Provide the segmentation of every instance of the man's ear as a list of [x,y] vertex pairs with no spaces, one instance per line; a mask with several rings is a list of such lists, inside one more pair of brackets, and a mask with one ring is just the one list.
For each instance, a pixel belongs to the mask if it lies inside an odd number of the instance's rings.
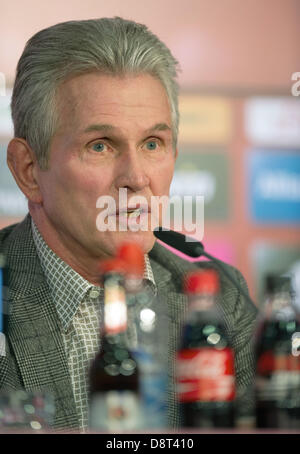
[[175,162],[178,156],[178,148],[176,148],[175,153]]
[[34,153],[25,140],[20,138],[13,138],[9,143],[7,150],[7,164],[17,184],[28,200],[34,203],[42,203],[42,197],[37,178],[37,169],[38,165],[36,157]]

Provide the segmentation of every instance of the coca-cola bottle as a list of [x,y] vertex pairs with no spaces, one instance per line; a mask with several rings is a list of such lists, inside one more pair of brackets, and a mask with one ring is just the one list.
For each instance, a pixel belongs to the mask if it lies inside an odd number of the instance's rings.
[[211,428],[216,427],[234,427],[234,413],[235,387],[234,354],[224,327],[221,315],[216,301],[219,290],[219,278],[217,272],[211,268],[204,270],[198,270],[187,275],[185,281],[185,292],[188,298],[188,311],[183,329],[182,337],[177,356],[177,392],[183,427]]
[[270,275],[265,279],[266,287],[264,303],[258,320],[255,345],[256,357],[256,378],[255,382],[256,398],[256,427],[261,428],[279,428],[300,429],[300,319],[293,302],[293,297],[290,278]]
[[122,259],[126,265],[126,276],[125,283],[128,312],[128,341],[134,357],[137,361],[139,372],[139,381],[144,428],[161,430],[167,428],[167,386],[168,382],[167,365],[167,341],[168,335],[166,314],[164,313],[163,306],[152,286],[144,280],[145,259],[141,248],[137,243],[127,242],[122,244],[118,252],[118,257]]
[[104,321],[101,331],[101,342],[100,349],[93,362],[90,369],[90,404],[89,427],[107,432],[119,432],[136,430],[140,428],[142,419],[139,389],[139,374],[137,362],[128,346],[127,329],[128,323],[126,297],[124,282],[124,267],[122,262],[114,259],[102,263],[104,294]]

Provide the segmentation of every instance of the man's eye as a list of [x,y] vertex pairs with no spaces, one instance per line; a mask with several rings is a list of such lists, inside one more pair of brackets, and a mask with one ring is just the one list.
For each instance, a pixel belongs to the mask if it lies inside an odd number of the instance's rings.
[[156,149],[158,145],[157,142],[153,141],[148,141],[146,144],[147,149],[150,150],[154,150]]
[[106,145],[103,143],[96,143],[92,145],[92,149],[97,152],[101,152],[105,151]]

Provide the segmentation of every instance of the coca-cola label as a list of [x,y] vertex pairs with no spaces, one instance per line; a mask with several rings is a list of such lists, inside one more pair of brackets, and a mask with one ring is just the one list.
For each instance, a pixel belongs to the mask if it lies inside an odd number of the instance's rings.
[[100,392],[93,395],[90,402],[89,426],[95,428],[110,432],[115,431],[125,431],[138,429],[142,426],[143,418],[139,396],[135,393],[131,391],[121,391],[114,390],[106,392]]
[[300,356],[295,356],[291,354],[276,354],[272,351],[266,351],[259,356],[257,363],[257,373],[261,375],[267,375],[275,371],[300,371]]
[[256,380],[256,394],[258,401],[275,401],[279,402],[285,400],[286,402],[298,399],[300,384],[300,356],[293,354],[293,350],[290,354],[276,352],[269,350],[267,350],[260,355],[257,361]]
[[179,402],[208,401],[232,401],[235,397],[235,386],[234,357],[233,352],[230,348],[226,348],[219,350],[208,347],[197,349],[184,349],[178,352],[176,372],[177,378],[177,390]]

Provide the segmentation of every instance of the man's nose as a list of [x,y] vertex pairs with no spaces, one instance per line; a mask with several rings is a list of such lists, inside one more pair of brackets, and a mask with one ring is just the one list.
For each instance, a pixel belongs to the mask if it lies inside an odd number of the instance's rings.
[[146,171],[145,163],[143,158],[137,151],[124,154],[119,160],[118,165],[118,176],[116,179],[115,184],[117,188],[126,188],[135,192],[141,191],[143,189],[148,186],[150,181]]

